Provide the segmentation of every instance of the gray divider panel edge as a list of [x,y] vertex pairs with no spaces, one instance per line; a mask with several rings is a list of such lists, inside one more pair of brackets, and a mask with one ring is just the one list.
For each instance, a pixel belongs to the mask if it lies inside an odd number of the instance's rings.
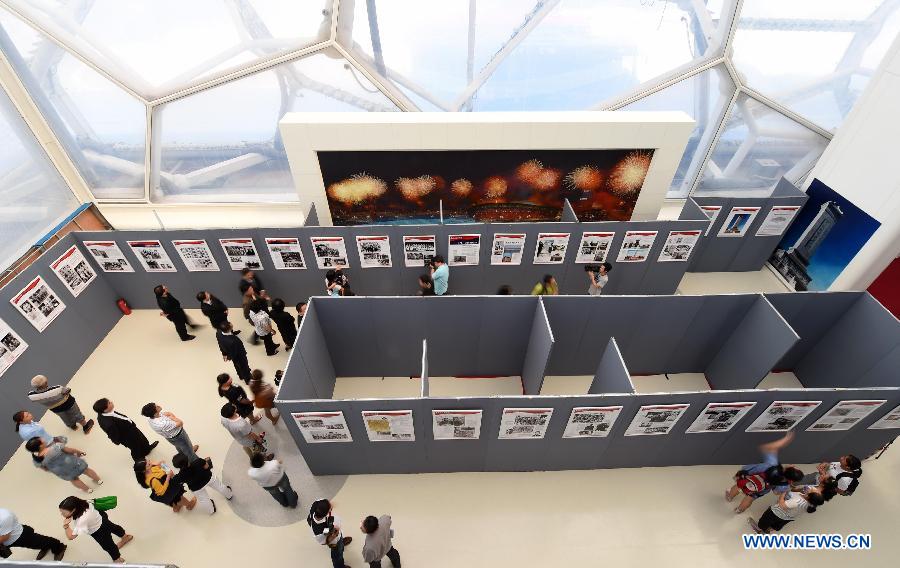
[[539,395],[542,387],[546,369],[552,351],[554,340],[542,301],[537,301],[530,330],[530,334],[520,374],[525,395]]
[[571,222],[575,223],[579,222],[577,215],[571,205],[571,204],[567,197],[564,201],[561,218],[561,221],[566,222]]
[[427,398],[430,394],[428,368],[428,359],[427,340],[423,338],[422,345],[422,360],[420,382],[421,380],[421,392],[420,396],[423,398]]
[[611,393],[622,394],[634,394],[635,390],[629,372],[624,363],[615,338],[610,338],[602,355],[596,372],[588,390],[588,394],[607,394]]
[[311,227],[318,226],[319,224],[318,216],[315,204],[311,202],[309,210],[305,218],[304,222],[304,226]]
[[[310,387],[315,391],[315,397],[325,399],[332,397],[336,381],[336,376],[331,353],[320,323],[319,310],[322,299],[313,299],[309,303],[297,338],[295,352],[299,353],[304,369],[295,369],[303,374],[291,378],[291,386],[278,395],[283,399],[290,400],[309,398],[308,392]],[[287,371],[283,380],[282,387],[288,386]],[[296,355],[292,353],[291,359],[292,363]]]

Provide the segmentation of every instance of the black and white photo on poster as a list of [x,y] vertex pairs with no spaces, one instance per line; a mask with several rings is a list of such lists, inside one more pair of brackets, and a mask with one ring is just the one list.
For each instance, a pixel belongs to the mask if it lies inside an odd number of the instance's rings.
[[335,411],[331,412],[312,412],[290,413],[304,438],[307,443],[353,442],[353,440],[342,411]]
[[724,221],[718,233],[717,237],[743,237],[748,231],[761,207],[733,207]]
[[413,414],[412,410],[394,410],[390,411],[361,411],[362,416],[367,432],[369,440],[373,442],[386,441],[415,441]]
[[436,239],[434,235],[417,235],[413,236],[404,236],[403,240],[405,267],[422,267],[430,263],[436,254]]
[[615,236],[615,232],[585,232],[582,236],[575,262],[579,264],[597,263],[601,263],[606,261],[612,242]]
[[868,429],[872,430],[889,429],[896,429],[900,428],[900,405],[899,405],[869,426]]
[[764,219],[756,233],[757,236],[779,236],[783,234],[801,208],[800,206],[773,206]]
[[822,431],[843,431],[848,430],[885,404],[887,400],[848,400],[839,402],[807,428],[807,431],[817,432]]
[[708,205],[703,205],[699,207],[704,213],[710,221],[708,226],[703,236],[708,236],[714,225],[716,220],[722,209],[722,206]]
[[611,431],[623,407],[619,406],[610,406],[606,407],[573,407],[562,438],[590,438],[607,437]]
[[432,428],[434,440],[476,440],[480,438],[483,410],[432,410],[433,423]]
[[177,272],[175,267],[160,241],[156,240],[150,240],[146,241],[126,241],[139,262],[147,272]]
[[620,262],[642,262],[646,261],[650,254],[651,249],[657,235],[658,231],[627,231],[625,235],[619,251],[617,261]]
[[675,404],[673,405],[649,405],[641,406],[628,427],[624,435],[628,436],[651,435],[663,435],[668,434],[690,405],[686,404]]
[[51,264],[51,268],[55,274],[70,292],[76,297],[96,278],[96,273],[89,265],[86,259],[76,245],[72,245],[67,251]]
[[10,299],[11,303],[39,332],[43,332],[50,323],[59,316],[66,306],[41,277],[37,276],[24,288],[17,294]]
[[526,234],[494,234],[490,260],[492,265],[521,265],[525,246]]
[[709,403],[688,428],[685,433],[718,433],[730,431],[739,421],[745,417],[756,404],[756,402],[737,402],[733,403]]
[[479,265],[480,259],[480,234],[460,234],[458,235],[449,235],[448,240],[448,256],[447,260],[449,266]]
[[357,236],[356,240],[360,263],[361,268],[386,268],[392,266],[392,260],[390,246],[390,241],[388,236]]
[[545,435],[553,412],[553,408],[504,408],[501,417],[499,439],[542,439]]
[[115,241],[84,241],[83,244],[100,268],[105,272],[134,272],[133,268]]
[[746,430],[746,432],[786,432],[791,430],[819,406],[823,401],[774,401],[764,412],[760,414]]
[[318,269],[349,268],[346,246],[343,237],[310,237],[311,242],[316,260]]
[[570,233],[538,233],[535,247],[534,264],[562,264],[565,260]]
[[691,230],[689,231],[671,231],[668,236],[659,255],[658,262],[688,262],[692,251],[699,239],[702,231],[698,230]]
[[252,238],[231,238],[227,239],[219,239],[222,248],[228,260],[231,270],[241,270],[245,267],[255,271],[258,271],[263,269],[257,249]]
[[281,270],[306,269],[305,259],[300,244],[299,238],[293,237],[280,237],[278,238],[265,238],[265,242],[274,265],[275,269]]
[[219,268],[206,241],[202,240],[173,240],[172,243],[188,271],[192,272],[201,271],[219,271]]
[[28,345],[4,320],[0,319],[0,378],[5,372],[28,347]]

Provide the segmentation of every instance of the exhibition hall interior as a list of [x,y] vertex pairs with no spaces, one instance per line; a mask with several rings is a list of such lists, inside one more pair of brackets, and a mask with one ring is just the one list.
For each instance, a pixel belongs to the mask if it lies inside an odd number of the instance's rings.
[[435,568],[527,565],[886,566],[900,558],[900,450],[891,446],[900,431],[900,181],[894,134],[900,126],[900,0],[192,0],[0,0],[0,416],[0,561],[21,567],[130,565],[186,568],[236,565]]

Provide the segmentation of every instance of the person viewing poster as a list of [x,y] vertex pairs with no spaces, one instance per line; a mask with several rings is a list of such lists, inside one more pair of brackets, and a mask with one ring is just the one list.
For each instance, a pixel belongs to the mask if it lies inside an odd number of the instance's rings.
[[420,235],[416,236],[404,236],[403,240],[405,267],[422,267],[431,263],[431,261],[436,254],[436,240],[434,235]]
[[461,234],[459,235],[449,235],[448,242],[448,262],[449,266],[479,265],[479,260],[480,248],[480,234]]
[[344,268],[348,268],[349,266],[347,251],[343,237],[310,237],[311,242],[316,260],[317,267],[321,269]]
[[565,260],[570,233],[538,233],[533,264],[562,264]]
[[580,264],[597,263],[605,262],[612,242],[615,236],[615,232],[585,232],[582,236],[575,262]]
[[552,408],[504,408],[501,417],[499,439],[540,439],[544,438],[553,410]]
[[734,403],[709,403],[701,413],[687,429],[685,433],[699,433],[728,432],[742,419],[743,419],[756,404],[756,402],[736,402]]
[[281,237],[279,238],[265,238],[266,245],[276,270],[306,269],[305,261],[298,237]]
[[202,240],[173,240],[172,243],[186,267],[188,271],[219,271],[218,265],[214,258],[206,241]]
[[645,262],[649,256],[650,251],[657,235],[658,231],[627,231],[618,254],[617,262]]
[[783,234],[801,208],[800,206],[773,206],[768,213],[756,233],[757,236],[779,236]]
[[659,255],[658,262],[687,262],[693,249],[698,241],[702,231],[698,230],[692,230],[690,231],[671,231],[668,236]]
[[72,245],[64,254],[51,264],[51,268],[56,275],[69,291],[76,297],[95,279],[96,274],[76,245]]
[[623,407],[619,406],[610,406],[606,407],[573,407],[562,438],[590,438],[607,437],[611,430]]
[[491,265],[521,265],[523,254],[526,236],[525,234],[494,234],[491,256]]
[[357,236],[356,240],[360,263],[361,268],[377,268],[392,267],[392,262],[389,238],[388,236]]
[[900,405],[899,405],[867,428],[869,429],[875,430],[882,429],[893,429],[900,428]]
[[651,405],[641,406],[624,434],[626,436],[653,435],[664,435],[669,433],[679,419],[690,405],[686,404],[675,404],[673,405]]
[[148,241],[127,241],[129,246],[141,264],[147,272],[178,272],[159,240],[150,240]]
[[4,373],[29,346],[4,320],[0,319],[0,378]]
[[733,207],[723,223],[718,233],[718,237],[743,237],[749,229],[753,220],[761,208],[759,207]]
[[703,236],[708,236],[722,208],[721,206],[707,205],[702,205],[704,206],[699,206],[700,208],[708,218],[710,222]]
[[807,431],[843,431],[848,430],[886,403],[886,400],[848,400],[838,402],[807,429]]
[[433,422],[433,435],[435,440],[475,440],[480,438],[483,410],[432,410]]
[[746,430],[746,432],[786,432],[791,430],[821,404],[821,401],[774,401]]
[[83,243],[98,265],[105,272],[134,272],[133,268],[128,261],[115,241],[84,241]]
[[331,412],[313,412],[291,413],[291,415],[307,443],[353,442],[353,440],[342,411],[335,411]]
[[232,270],[241,270],[245,267],[255,271],[258,271],[263,269],[255,244],[252,238],[232,238],[228,239],[219,239],[221,246],[225,253]]
[[412,410],[398,410],[394,411],[362,411],[362,416],[370,442],[388,441],[415,441],[415,436]]
[[9,300],[12,304],[39,332],[43,332],[50,323],[59,316],[66,307],[45,281],[38,275],[24,288]]

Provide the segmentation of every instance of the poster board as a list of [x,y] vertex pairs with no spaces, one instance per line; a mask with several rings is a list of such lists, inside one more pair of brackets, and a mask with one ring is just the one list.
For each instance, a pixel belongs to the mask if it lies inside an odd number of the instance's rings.
[[534,264],[563,264],[565,260],[570,237],[571,233],[538,233],[536,241],[535,250],[533,261]]
[[28,347],[28,345],[4,320],[0,319],[0,377],[9,369],[19,356],[21,356]]
[[271,238],[265,238],[264,241],[276,270],[288,270],[307,269],[305,259],[302,251],[299,238],[293,237],[275,237]]
[[127,241],[127,243],[146,272],[177,272],[176,268],[159,240],[149,240],[145,241]]
[[892,429],[896,429],[900,428],[900,405],[899,405],[868,427],[869,430]]
[[695,230],[689,231],[670,231],[658,258],[658,262],[687,262],[703,231]]
[[452,234],[448,236],[448,266],[457,266],[478,265],[480,260],[479,258],[480,250],[480,234]]
[[722,206],[710,205],[700,205],[699,207],[708,218],[710,222],[703,236],[708,236],[716,220],[722,209]]
[[258,271],[263,269],[257,249],[252,238],[224,238],[219,240],[221,246],[228,260],[229,265],[232,270],[241,270],[246,267],[254,271]]
[[786,432],[791,430],[819,406],[822,401],[774,401],[746,430],[746,432]]
[[365,425],[369,440],[373,442],[398,441],[415,441],[413,410],[393,410],[391,411],[362,411],[361,414]]
[[17,294],[9,300],[12,304],[39,332],[43,332],[51,322],[55,320],[66,307],[41,276],[37,276]]
[[633,263],[646,261],[649,256],[653,243],[659,231],[627,231],[625,235],[617,257],[617,262],[626,262]]
[[843,431],[848,430],[885,404],[887,400],[848,400],[837,402],[829,411],[824,414],[805,430],[813,432]]
[[574,407],[571,413],[563,434],[563,438],[599,438],[608,436],[621,412],[623,406],[607,406],[605,407]]
[[772,206],[757,231],[755,236],[782,236],[790,224],[802,206]]
[[718,233],[717,237],[743,237],[748,231],[754,219],[760,210],[760,207],[733,207],[723,223]]
[[85,241],[81,244],[85,246],[100,268],[105,272],[134,272],[133,268],[115,241]]
[[65,253],[55,260],[50,266],[54,273],[74,297],[78,297],[96,277],[96,274],[75,244],[67,249]]
[[387,236],[356,236],[356,241],[360,262],[361,268],[391,268],[392,262],[389,237]]
[[348,268],[349,264],[345,242],[343,237],[310,237],[310,241],[312,245],[318,269]]
[[431,262],[436,253],[436,237],[433,235],[416,235],[414,236],[403,236],[404,263],[406,267],[423,267]]
[[606,261],[612,242],[615,236],[615,232],[585,232],[582,235],[575,261],[576,264],[602,263]]
[[197,240],[173,240],[172,245],[176,250],[189,272],[215,271],[219,271],[219,268],[206,241],[202,239]]
[[667,435],[690,405],[686,404],[674,404],[672,405],[647,405],[641,406],[623,436]]
[[518,234],[507,233],[501,234],[495,233],[493,239],[490,262],[493,265],[517,266],[521,265],[523,256],[526,237],[524,233]]
[[733,403],[709,403],[688,428],[685,433],[717,433],[728,432],[739,422],[756,406],[757,402],[735,402]]
[[432,432],[435,440],[476,440],[480,438],[483,413],[481,409],[475,410],[432,410]]
[[291,414],[305,441],[310,444],[340,442],[352,442],[353,440],[342,410],[332,412],[304,412]]
[[520,440],[531,439],[543,439],[545,435],[553,412],[553,408],[503,408],[498,439]]

